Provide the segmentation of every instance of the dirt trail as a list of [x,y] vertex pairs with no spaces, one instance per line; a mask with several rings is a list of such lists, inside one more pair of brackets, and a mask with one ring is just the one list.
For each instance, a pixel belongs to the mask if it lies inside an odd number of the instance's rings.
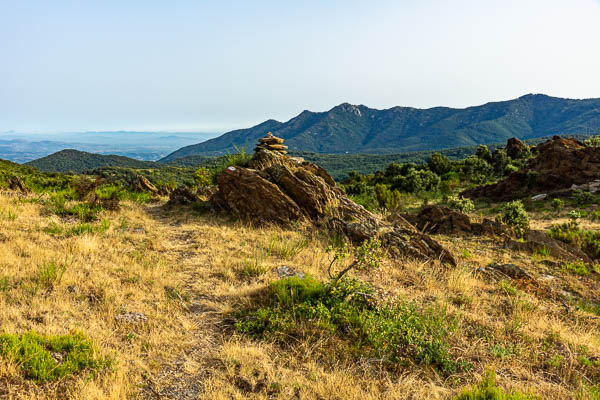
[[160,235],[165,239],[163,253],[165,257],[183,279],[178,281],[178,288],[165,288],[170,298],[179,303],[187,318],[192,318],[194,328],[189,331],[188,339],[189,347],[186,351],[178,355],[175,361],[162,366],[154,376],[147,376],[145,381],[141,383],[141,389],[137,397],[141,399],[196,399],[202,397],[203,383],[210,374],[210,366],[214,367],[215,356],[220,350],[223,340],[224,319],[221,311],[227,304],[227,299],[214,293],[218,285],[210,264],[206,262],[205,252],[210,241],[200,233],[198,224],[184,221],[185,216],[175,215],[168,215],[163,207],[150,207],[147,212],[162,225],[164,233]]

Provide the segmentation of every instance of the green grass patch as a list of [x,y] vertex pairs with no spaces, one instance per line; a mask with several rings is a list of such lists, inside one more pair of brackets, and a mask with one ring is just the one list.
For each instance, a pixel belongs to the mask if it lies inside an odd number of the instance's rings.
[[487,372],[485,377],[480,384],[470,389],[463,391],[460,395],[453,397],[453,400],[535,400],[539,397],[532,395],[526,395],[515,391],[507,393],[500,387],[496,384],[496,372],[492,370]]
[[563,269],[564,267],[564,270],[570,273],[581,276],[587,276],[591,274],[591,270],[588,267],[583,261],[578,261],[580,262],[569,263],[565,263]]
[[81,222],[74,226],[67,228],[62,227],[53,221],[49,226],[43,229],[44,232],[52,236],[67,237],[77,236],[86,234],[90,235],[102,233],[106,232],[110,228],[110,224],[108,220],[104,219],[100,224],[94,224]]
[[90,340],[80,333],[76,333],[60,336],[45,336],[34,332],[30,332],[19,336],[15,334],[0,334],[0,355],[18,366],[24,377],[40,383],[59,380],[66,377],[78,375],[87,372],[94,374],[104,369],[112,367],[113,362],[110,358],[98,357]]

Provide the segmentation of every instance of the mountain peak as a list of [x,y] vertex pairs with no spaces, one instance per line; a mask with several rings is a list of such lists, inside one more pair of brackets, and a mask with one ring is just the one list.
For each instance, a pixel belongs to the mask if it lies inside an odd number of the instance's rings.
[[362,113],[359,106],[353,105],[349,103],[343,103],[339,105],[330,110],[330,112],[339,112],[350,113],[356,115],[360,117],[362,116]]

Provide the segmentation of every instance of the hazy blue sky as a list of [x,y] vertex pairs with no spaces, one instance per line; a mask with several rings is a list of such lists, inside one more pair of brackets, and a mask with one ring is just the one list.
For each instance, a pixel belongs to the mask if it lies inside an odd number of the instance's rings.
[[352,0],[254,1],[162,1],[144,0],[53,1],[0,0],[0,130],[38,131],[142,129],[151,130],[220,130],[251,125],[269,118],[287,120],[305,109],[323,111],[343,102],[385,108],[397,105],[428,107],[439,105],[461,107],[512,98],[531,92],[574,98],[600,97],[600,1],[596,0],[438,0],[356,1]]

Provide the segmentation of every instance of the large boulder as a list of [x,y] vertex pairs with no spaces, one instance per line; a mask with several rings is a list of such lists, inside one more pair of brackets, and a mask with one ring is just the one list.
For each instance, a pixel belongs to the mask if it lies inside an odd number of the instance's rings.
[[378,238],[390,249],[392,254],[403,255],[428,259],[436,259],[455,264],[451,254],[427,235],[420,234],[407,222],[401,226],[379,220],[376,216],[350,199],[343,191],[336,187],[335,182],[323,168],[304,161],[299,161],[280,153],[260,149],[246,167],[230,166],[218,177],[218,191],[211,197],[210,201],[214,207],[242,219],[253,221],[259,223],[272,223],[289,226],[294,223],[303,222],[344,234],[353,242],[359,243],[370,238]]
[[577,140],[555,136],[555,137],[535,147],[534,152],[538,155],[529,161],[528,165],[522,170],[513,173],[495,184],[482,186],[462,192],[464,196],[474,198],[485,197],[498,201],[506,201],[542,193],[551,193],[571,188],[574,185],[581,185],[588,184],[600,178],[600,148],[594,147],[587,147]]

